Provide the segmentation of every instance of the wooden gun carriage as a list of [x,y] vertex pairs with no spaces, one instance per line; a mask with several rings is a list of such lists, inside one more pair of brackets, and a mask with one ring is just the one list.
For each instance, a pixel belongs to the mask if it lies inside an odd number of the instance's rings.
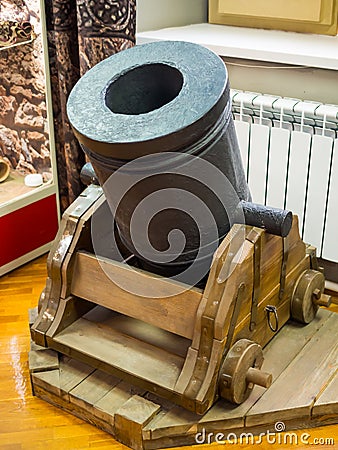
[[[330,298],[324,294],[324,277],[318,265],[314,248],[305,244],[299,237],[298,220],[294,217],[290,233],[285,237],[269,234],[262,228],[236,223],[215,252],[206,284],[204,289],[187,286],[131,266],[132,257],[124,264],[93,254],[90,230],[92,218],[97,208],[106,203],[102,188],[92,183],[64,213],[58,234],[48,258],[48,280],[39,302],[39,314],[31,329],[32,338],[38,344],[56,350],[116,376],[199,414],[205,413],[220,396],[238,405],[247,398],[255,383],[267,387],[271,384],[271,376],[260,370],[263,361],[262,349],[274,336],[290,317],[304,323],[311,322],[320,304],[328,306]],[[153,296],[143,297],[124,290],[111,279],[120,279],[136,289],[145,284],[152,290]]]
[[[315,248],[304,243],[300,238],[297,217],[290,212],[252,204],[233,124],[228,77],[223,61],[207,49],[187,42],[159,42],[135,47],[106,59],[85,74],[75,86],[68,100],[68,115],[76,136],[90,160],[95,173],[87,172],[88,187],[64,213],[59,231],[48,258],[48,280],[40,299],[37,317],[30,330],[35,344],[55,350],[60,363],[42,367],[42,372],[34,373],[37,365],[31,364],[32,385],[38,395],[89,420],[112,433],[121,441],[137,449],[162,447],[158,440],[170,428],[180,443],[191,442],[180,435],[196,431],[206,416],[217,417],[213,427],[223,423],[223,411],[232,424],[244,424],[244,412],[236,410],[242,421],[234,422],[227,408],[237,409],[221,399],[238,405],[247,399],[255,384],[269,388],[272,376],[262,370],[263,349],[291,317],[302,323],[310,323],[320,305],[329,305],[330,299],[324,292],[324,276],[317,263]],[[146,216],[143,200],[162,192],[157,213],[158,224],[148,233],[154,214],[154,204],[150,205],[150,216],[142,222],[147,232],[136,235],[149,241],[158,252],[167,252],[170,231],[179,230],[186,238],[184,251],[169,254],[175,259],[160,262],[139,251],[138,241],[132,239],[132,216],[142,202],[142,219]],[[201,248],[208,250],[207,258],[195,259],[206,266],[206,279],[201,283],[177,281],[171,275],[192,261]],[[111,244],[121,244],[123,259],[117,259]],[[61,378],[69,367],[71,381],[61,386]],[[95,228],[98,215],[103,214],[104,227]],[[72,378],[74,363],[82,366],[82,371]],[[31,359],[39,359],[42,353],[39,347]],[[217,234],[213,238],[210,223],[214,221]],[[173,408],[172,421],[165,422],[166,408],[170,417]],[[95,386],[102,379],[106,380],[102,389]],[[192,202],[195,197],[200,200],[193,211]],[[170,446],[174,443],[169,436],[164,445]],[[103,398],[87,393],[92,389]],[[206,244],[201,244],[200,236],[206,237]],[[158,423],[164,417],[163,431]],[[188,194],[184,203],[182,191]]]

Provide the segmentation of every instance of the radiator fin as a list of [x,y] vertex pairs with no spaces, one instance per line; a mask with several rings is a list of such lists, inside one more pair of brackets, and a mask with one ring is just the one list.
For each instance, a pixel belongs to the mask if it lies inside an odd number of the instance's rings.
[[318,255],[329,261],[338,263],[338,106],[278,97],[249,92],[244,92],[232,90],[233,112],[236,130],[245,171],[254,202],[265,204],[275,207],[289,209],[299,217],[300,231],[304,241],[317,247]]
[[314,135],[312,138],[311,153],[307,191],[305,216],[303,237],[305,241],[310,243],[318,249],[318,253],[321,254],[322,248],[322,242],[328,191],[330,166],[332,153],[333,140],[325,136]]
[[288,180],[286,194],[286,208],[291,210],[293,213],[298,215],[301,232],[303,232],[303,221],[304,217],[305,201],[307,182],[310,151],[311,143],[311,135],[300,131],[293,131],[291,135],[290,153],[288,175]]
[[270,151],[267,183],[267,197],[266,204],[279,208],[285,208],[286,196],[287,175],[291,135],[290,131],[282,128],[272,127],[270,137]]
[[248,179],[249,186],[252,196],[254,202],[264,204],[266,199],[267,173],[269,146],[270,129],[267,125],[252,124],[251,129],[249,145]]
[[250,133],[250,124],[246,122],[238,120],[235,120],[235,124],[236,132],[238,139],[239,146],[241,153],[243,164],[245,174],[248,175],[248,155],[249,151]]
[[332,161],[329,191],[325,226],[324,233],[322,257],[327,260],[338,263],[338,139],[336,139],[334,143],[333,152],[333,157]]

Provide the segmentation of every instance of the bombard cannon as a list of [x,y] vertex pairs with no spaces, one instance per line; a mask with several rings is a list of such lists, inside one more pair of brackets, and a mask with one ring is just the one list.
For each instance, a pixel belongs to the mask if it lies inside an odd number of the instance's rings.
[[79,80],[68,99],[68,115],[76,136],[90,161],[84,168],[83,177],[90,184],[64,214],[59,231],[48,258],[48,281],[39,301],[39,314],[31,329],[32,338],[36,343],[73,357],[198,414],[203,414],[221,397],[238,405],[247,398],[255,384],[269,388],[271,375],[261,370],[263,359],[262,349],[291,317],[303,323],[312,321],[320,304],[328,306],[330,299],[324,293],[324,276],[318,266],[315,248],[304,243],[299,236],[297,217],[290,212],[253,203],[243,169],[231,112],[228,75],[222,60],[205,48],[185,42],[160,42],[138,46],[115,55],[98,64]]

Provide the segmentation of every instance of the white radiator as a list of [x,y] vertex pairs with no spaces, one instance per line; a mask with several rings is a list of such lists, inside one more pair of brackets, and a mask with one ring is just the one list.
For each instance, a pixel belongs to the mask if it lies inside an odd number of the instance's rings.
[[289,209],[299,217],[300,231],[304,241],[317,247],[317,253],[322,259],[337,263],[338,257],[338,106],[304,101],[232,90],[233,114],[245,171],[254,202],[266,204],[276,207]]

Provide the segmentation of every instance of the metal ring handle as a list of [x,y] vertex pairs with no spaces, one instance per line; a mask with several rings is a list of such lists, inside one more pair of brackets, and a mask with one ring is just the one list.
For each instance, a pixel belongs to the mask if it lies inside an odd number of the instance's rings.
[[[275,306],[271,305],[267,305],[265,308],[265,311],[267,311],[267,318],[269,327],[273,332],[277,332],[279,327],[278,318],[277,308]],[[275,322],[275,326],[272,325],[271,320],[271,313],[273,313]]]

